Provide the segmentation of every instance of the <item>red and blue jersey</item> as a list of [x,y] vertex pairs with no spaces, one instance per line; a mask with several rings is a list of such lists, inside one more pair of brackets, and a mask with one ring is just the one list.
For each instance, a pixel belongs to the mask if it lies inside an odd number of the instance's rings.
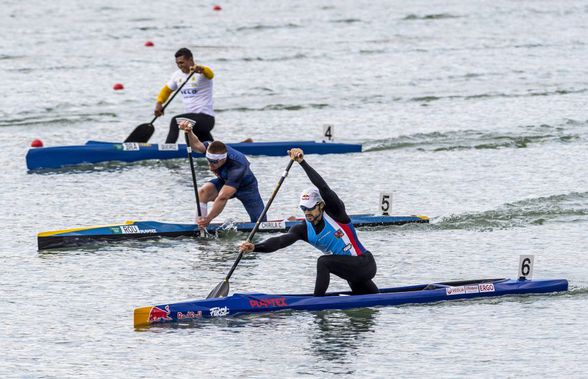
[[367,251],[360,242],[357,236],[354,226],[350,223],[347,224],[336,221],[325,212],[323,215],[324,221],[324,228],[317,234],[312,224],[308,220],[306,223],[308,243],[314,246],[325,254],[342,255],[361,256]]

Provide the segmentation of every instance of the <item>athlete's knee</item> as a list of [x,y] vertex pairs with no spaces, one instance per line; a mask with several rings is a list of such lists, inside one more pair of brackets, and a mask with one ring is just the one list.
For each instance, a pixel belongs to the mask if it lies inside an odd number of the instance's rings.
[[328,266],[329,256],[327,255],[321,255],[317,260],[317,270],[329,270]]
[[379,293],[379,290],[377,286],[372,280],[367,280],[369,281],[364,282],[362,286],[364,291],[364,293],[369,294]]
[[177,126],[177,123],[174,127],[173,123],[170,127],[165,143],[176,143],[179,136],[179,130]]
[[200,200],[204,202],[207,202],[215,200],[218,194],[218,191],[217,191],[215,186],[211,183],[205,183],[204,185],[200,187],[198,191]]
[[378,288],[373,281],[369,280],[370,281],[360,282],[348,282],[351,288],[354,295],[365,294],[372,294],[379,293],[379,289]]

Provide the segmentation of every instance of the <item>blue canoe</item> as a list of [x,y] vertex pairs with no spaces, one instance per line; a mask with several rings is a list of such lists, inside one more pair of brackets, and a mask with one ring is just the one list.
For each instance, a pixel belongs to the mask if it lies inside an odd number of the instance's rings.
[[[182,158],[186,158],[186,144],[117,143],[89,141],[84,145],[35,148],[29,150],[26,156],[27,168],[31,170],[44,169],[54,169],[72,165],[89,164],[111,161],[132,162],[147,160],[160,160]],[[306,154],[337,154],[361,152],[363,147],[359,144],[325,143],[309,141],[287,141],[285,142],[269,142],[229,143],[228,145],[247,155],[283,156],[287,155],[287,150],[295,147],[302,148]],[[196,157],[202,157],[202,154],[192,153]]]
[[[185,224],[167,223],[152,221],[127,221],[122,224],[118,224],[84,227],[42,232],[37,234],[38,246],[39,250],[72,246],[80,246],[98,241],[140,239],[164,237],[195,236],[198,231],[196,224]],[[350,216],[353,224],[358,227],[367,226],[394,225],[401,225],[409,223],[428,223],[429,219],[425,216],[377,216],[366,214]],[[284,219],[265,222],[260,224],[259,232],[285,232],[293,226],[302,221],[302,219],[288,220]],[[250,232],[256,223],[244,222],[236,223],[211,223],[207,229],[208,233],[215,233],[227,230],[236,230],[242,232]]]
[[269,294],[255,293],[235,294],[228,297],[186,301],[138,308],[134,309],[134,327],[144,327],[152,324],[188,321],[210,318],[284,310],[315,311],[331,309],[342,309],[438,302],[442,301],[526,294],[540,294],[567,291],[569,283],[564,279],[542,280],[481,279],[466,281],[437,283],[382,289],[380,293],[368,295],[352,295],[348,292],[330,293],[323,297],[315,297],[311,295]]

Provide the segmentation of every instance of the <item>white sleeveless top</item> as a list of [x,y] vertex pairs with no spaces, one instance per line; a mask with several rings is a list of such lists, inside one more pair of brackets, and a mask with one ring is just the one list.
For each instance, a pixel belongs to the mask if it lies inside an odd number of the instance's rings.
[[[213,102],[213,81],[208,79],[202,74],[195,73],[187,84],[182,88],[181,93],[182,99],[187,113],[203,113],[214,117]],[[173,91],[177,90],[190,74],[184,74],[181,70],[177,70],[172,76],[170,80],[167,82],[167,86]]]

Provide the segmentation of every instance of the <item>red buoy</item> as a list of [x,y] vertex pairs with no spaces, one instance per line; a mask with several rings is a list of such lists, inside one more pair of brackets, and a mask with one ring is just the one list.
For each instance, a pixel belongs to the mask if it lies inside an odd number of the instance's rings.
[[124,85],[121,83],[115,83],[113,86],[113,90],[122,90],[124,89]]
[[155,44],[151,41],[146,41],[144,44],[144,46],[149,47],[153,47],[154,45]]
[[220,5],[214,5],[213,8],[214,11],[221,11],[222,9]]
[[31,144],[31,147],[36,148],[42,147],[44,146],[42,140],[38,139],[34,139]]

